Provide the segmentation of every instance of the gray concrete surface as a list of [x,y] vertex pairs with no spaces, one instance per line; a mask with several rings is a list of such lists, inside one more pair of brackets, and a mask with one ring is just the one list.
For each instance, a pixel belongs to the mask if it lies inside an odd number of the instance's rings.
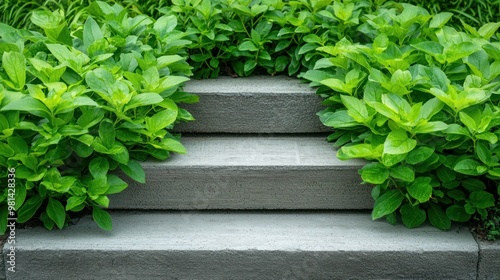
[[122,193],[110,196],[110,208],[117,209],[337,209],[371,209],[374,204],[370,195],[371,186],[362,185],[358,170],[365,163],[361,160],[341,161],[336,158],[336,151],[325,140],[325,136],[283,136],[279,137],[249,136],[192,136],[181,139],[188,151],[188,155],[176,155],[164,162],[146,162],[142,164],[146,172],[146,185],[127,180],[131,185]]
[[180,132],[213,133],[303,133],[328,132],[332,130],[322,125],[315,113],[325,109],[321,104],[321,98],[316,95],[314,90],[298,79],[281,76],[260,76],[255,77],[241,78],[222,77],[215,79],[189,81],[183,89],[187,92],[194,93],[200,96],[200,103],[180,106],[191,112],[197,121],[176,126],[176,130]]
[[483,241],[478,241],[479,247],[479,256],[480,260],[478,268],[478,279],[483,280],[487,279],[496,280],[500,279],[500,240],[495,242]]
[[6,273],[4,261],[5,261],[3,257],[1,262],[0,260],[0,280],[5,280],[6,278]]
[[112,213],[114,228],[111,232],[103,232],[86,216],[75,225],[63,230],[46,231],[42,228],[18,231],[17,272],[7,274],[7,279],[51,279],[218,279],[476,279],[478,258],[477,244],[467,229],[455,229],[445,232],[426,226],[411,230],[400,225],[393,226],[381,221],[372,222],[368,213],[289,212],[285,213],[239,212],[168,212],[144,213],[136,212]]

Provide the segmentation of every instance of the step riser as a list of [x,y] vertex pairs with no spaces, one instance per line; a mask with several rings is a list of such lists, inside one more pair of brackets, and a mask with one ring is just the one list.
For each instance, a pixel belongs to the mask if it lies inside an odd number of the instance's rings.
[[315,113],[325,109],[321,104],[321,98],[315,94],[314,89],[310,88],[299,80],[286,77],[260,77],[240,78],[236,79],[227,77],[223,77],[213,80],[191,81],[186,84],[184,91],[200,95],[200,102],[196,104],[181,105],[195,117],[196,121],[176,126],[176,132],[203,133],[309,133],[330,132],[331,129],[322,125]]
[[358,166],[339,168],[304,168],[300,169],[286,168],[253,168],[249,167],[212,169],[206,168],[188,168],[176,169],[167,168],[161,169],[156,166],[145,165],[147,182],[145,186],[128,180],[130,186],[122,193],[110,196],[110,209],[178,209],[182,210],[195,209],[340,209],[372,209],[373,201],[370,195],[371,186],[360,185],[361,181],[357,172]]
[[[312,279],[475,279],[475,256],[470,254],[456,256],[453,252],[432,252],[432,256],[424,254],[389,252],[372,253],[362,252],[333,252],[311,253],[306,252],[238,251],[224,251],[220,252],[202,251],[191,252],[187,251],[110,251],[92,251],[82,255],[80,251],[48,252],[49,251],[37,252],[19,252],[19,260],[18,269],[26,271],[7,274],[9,280],[33,279],[44,280],[60,279],[63,274],[65,279],[131,279],[270,279],[303,280]],[[47,260],[48,255],[52,256]]]

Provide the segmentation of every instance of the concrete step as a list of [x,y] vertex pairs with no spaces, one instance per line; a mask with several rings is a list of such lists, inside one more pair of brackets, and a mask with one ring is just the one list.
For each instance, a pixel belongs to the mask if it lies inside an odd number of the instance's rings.
[[183,137],[183,142],[189,153],[185,155],[176,155],[164,162],[149,161],[142,164],[146,173],[146,185],[127,180],[131,185],[122,193],[110,196],[112,209],[294,209],[372,209],[373,203],[370,193],[371,187],[367,185],[360,185],[361,181],[358,171],[364,162],[360,160],[341,161],[336,158],[336,151],[325,140],[325,136],[253,136],[221,135],[217,136],[195,136]]
[[180,132],[209,133],[304,133],[327,132],[331,130],[321,124],[316,113],[324,109],[321,105],[321,100],[309,86],[298,79],[281,76],[260,76],[255,77],[241,78],[222,77],[215,79],[189,81],[183,89],[187,92],[194,93],[200,96],[200,103],[181,106],[192,113],[197,121],[179,125],[176,129]]
[[[114,212],[113,216],[113,232],[103,232],[86,216],[75,225],[63,230],[46,231],[42,228],[18,230],[16,238],[16,273],[7,272],[7,280],[24,279],[90,279],[291,279],[476,279],[478,263],[478,245],[467,228],[455,228],[446,232],[427,226],[409,230],[400,225],[393,226],[381,221],[371,221],[369,213],[357,212],[225,212]],[[8,251],[4,247],[4,260]]]

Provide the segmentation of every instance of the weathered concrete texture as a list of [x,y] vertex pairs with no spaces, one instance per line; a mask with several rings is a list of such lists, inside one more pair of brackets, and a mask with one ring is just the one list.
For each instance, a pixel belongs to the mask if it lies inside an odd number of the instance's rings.
[[315,113],[325,109],[321,104],[321,98],[316,95],[314,89],[297,79],[281,76],[274,77],[262,76],[258,77],[241,78],[221,77],[217,79],[189,81],[183,89],[187,92],[194,93],[200,96],[200,103],[181,106],[186,109],[195,117],[197,121],[177,126],[176,130],[180,132],[215,133],[302,133],[325,132],[332,130],[322,125]]
[[114,212],[113,216],[114,228],[112,232],[103,232],[88,218],[84,218],[76,225],[61,231],[47,231],[43,229],[19,230],[18,239],[16,273],[6,274],[9,280],[22,279],[229,279],[475,279],[477,271],[477,244],[467,229],[456,229],[446,232],[427,226],[412,230],[382,222],[371,222],[369,213],[277,213],[235,212],[229,213],[177,212],[163,213]]
[[[0,260],[0,280],[5,280],[6,278],[6,274],[5,265],[4,261],[5,261],[3,257],[1,262]],[[2,241],[0,241],[0,245],[4,246],[4,242]],[[4,238],[5,237],[0,237],[0,238]]]
[[194,137],[183,137],[183,141],[188,151],[188,155],[176,155],[164,162],[146,162],[142,164],[146,172],[146,185],[127,180],[131,185],[122,193],[110,196],[112,209],[287,209],[371,209],[374,203],[370,195],[371,186],[360,185],[361,180],[358,171],[364,163],[363,161],[341,161],[336,158],[336,152],[323,136],[284,136],[280,137],[234,136]]
[[487,279],[496,280],[500,279],[500,241],[493,242],[483,241],[478,241],[479,247],[479,256],[480,260],[478,270],[478,279],[481,280]]

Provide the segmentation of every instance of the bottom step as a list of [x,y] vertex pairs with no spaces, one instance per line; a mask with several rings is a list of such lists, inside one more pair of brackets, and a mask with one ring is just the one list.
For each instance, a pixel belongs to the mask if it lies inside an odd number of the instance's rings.
[[[445,279],[476,279],[478,262],[478,246],[468,229],[456,229],[445,232],[426,226],[411,230],[399,225],[393,226],[381,221],[372,221],[368,212],[150,212],[113,212],[114,231],[108,232],[102,231],[86,216],[75,225],[63,230],[47,231],[41,228],[18,230],[16,238],[16,273],[7,272],[7,279],[231,279]],[[4,247],[4,261],[8,250]]]

